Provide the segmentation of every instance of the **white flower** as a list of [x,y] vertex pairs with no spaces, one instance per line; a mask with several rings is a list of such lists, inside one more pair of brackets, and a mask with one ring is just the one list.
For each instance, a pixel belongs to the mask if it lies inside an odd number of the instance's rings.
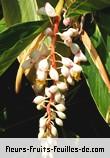
[[51,91],[50,93],[50,88],[46,87],[45,90],[45,95],[50,98],[52,95]]
[[71,76],[73,73],[80,73],[82,71],[82,67],[79,65],[74,63],[72,69],[71,67],[70,71]]
[[39,104],[43,102],[45,99],[45,97],[43,96],[38,96],[36,97],[35,97],[33,101],[35,104]]
[[67,84],[64,82],[59,82],[61,81],[57,82],[57,86],[60,90],[64,91],[68,89]]
[[70,59],[66,57],[62,57],[62,64],[68,67],[71,67],[73,65],[73,61]]
[[57,115],[62,119],[66,119],[66,115],[62,112],[60,111],[56,111]]
[[45,81],[47,78],[47,73],[48,72],[42,71],[38,69],[37,72],[37,79],[43,81]]
[[58,103],[60,103],[61,97],[62,99],[62,96],[60,92],[57,92],[55,95],[55,101]]
[[81,62],[86,62],[87,60],[86,56],[81,52],[83,51],[79,51],[76,55],[75,53],[74,59],[74,63],[77,63],[83,61]]
[[58,134],[56,127],[55,128],[52,124],[51,126],[51,131],[52,135],[56,137]]
[[73,42],[70,48],[72,52],[74,55],[78,53],[80,50],[80,48],[78,44],[74,43]]
[[57,81],[59,80],[59,76],[57,71],[55,70],[57,69],[55,69],[51,66],[49,73],[51,79]]
[[66,109],[64,105],[60,103],[60,104],[55,105],[55,107],[57,110],[62,112],[66,110]]
[[69,74],[69,70],[68,67],[67,67],[63,65],[61,68],[61,73],[64,77],[68,77],[70,73]]
[[49,2],[46,2],[45,6],[45,10],[46,14],[50,17],[55,17],[56,15],[56,14],[55,10]]
[[57,125],[62,126],[63,126],[63,121],[59,118],[55,118],[55,121]]
[[71,47],[72,43],[72,38],[68,36],[64,41],[65,42],[63,43],[69,47]]
[[55,93],[58,91],[58,87],[56,85],[52,85],[49,89],[50,92],[54,94]]
[[43,59],[39,62],[38,66],[38,70],[39,69],[42,71],[47,71],[49,68],[49,64],[47,60],[48,59]]
[[67,77],[67,81],[70,85],[74,85],[75,83],[71,76],[70,75]]
[[41,117],[39,121],[39,127],[41,127],[42,128],[46,126],[46,124],[47,118],[43,117]]

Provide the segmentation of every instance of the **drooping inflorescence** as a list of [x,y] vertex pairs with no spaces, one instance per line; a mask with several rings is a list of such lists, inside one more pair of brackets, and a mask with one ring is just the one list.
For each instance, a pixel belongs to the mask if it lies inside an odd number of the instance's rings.
[[[78,44],[73,42],[73,37],[79,36],[78,35],[78,29],[70,27],[65,31],[61,33],[59,30],[60,18],[56,13],[53,7],[48,3],[46,3],[45,7],[41,8],[38,13],[45,15],[45,14],[51,17],[52,18],[52,22],[53,24],[44,31],[45,36],[50,38],[51,41],[48,49],[44,42],[44,40],[42,43],[39,48],[28,56],[24,63],[23,62],[22,67],[23,69],[27,69],[33,67],[37,73],[35,74],[37,86],[37,90],[39,90],[43,89],[44,94],[42,95],[38,95],[34,98],[33,102],[35,103],[38,110],[42,110],[43,109],[45,111],[44,116],[41,117],[39,121],[39,131],[38,136],[39,138],[58,137],[58,132],[56,126],[56,125],[61,126],[63,126],[63,119],[66,119],[66,114],[64,113],[66,109],[65,104],[65,93],[68,89],[70,85],[74,85],[77,80],[78,82],[81,78],[80,75],[82,71],[82,66],[81,68],[80,62],[84,62],[87,60],[85,56],[82,52]],[[60,37],[63,42],[71,51],[74,56],[72,61],[69,57],[65,57],[58,52],[56,50],[56,46],[57,36],[61,36]],[[65,26],[69,26],[70,20],[68,17],[68,25],[65,18],[64,21]]]

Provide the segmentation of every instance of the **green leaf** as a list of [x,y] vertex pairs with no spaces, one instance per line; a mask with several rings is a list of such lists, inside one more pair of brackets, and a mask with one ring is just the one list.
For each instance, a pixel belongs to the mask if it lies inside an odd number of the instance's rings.
[[67,11],[67,15],[65,16],[69,17],[73,17],[76,13],[77,16],[77,14],[80,15],[89,13],[99,10],[106,8],[110,6],[110,2],[109,0],[103,1],[105,0],[97,0],[99,1],[93,0],[83,0],[85,1],[80,0],[76,0],[68,9]]
[[1,0],[1,2],[3,10],[3,14],[6,22],[8,26],[10,26],[17,23],[25,22],[29,21],[40,20],[40,18],[37,14],[37,8],[38,10],[36,0],[11,0],[11,2],[8,0]]
[[0,32],[4,31],[7,27],[5,22],[3,18],[1,21],[0,19]]
[[29,45],[36,36],[40,33],[47,27],[48,23],[48,21],[39,21],[35,22],[30,22],[17,25],[14,26],[9,28],[9,29],[0,34],[0,76],[6,71],[9,66],[13,63],[16,58],[20,53],[21,51],[25,49],[25,47]]
[[[88,53],[86,49],[86,54],[88,61],[88,63],[84,65],[83,66],[84,74],[86,78],[86,80],[88,84],[91,94],[93,97],[99,111],[105,120],[107,121],[106,118],[108,111],[108,110],[110,107],[110,92],[109,94],[108,89],[102,79],[98,70],[91,59],[91,58]],[[107,71],[110,76],[110,68],[109,64],[110,62],[110,58],[109,54],[110,52],[107,48],[107,46],[99,29],[97,25],[96,25],[94,33],[91,36],[92,43],[93,43],[95,48],[96,48]]]

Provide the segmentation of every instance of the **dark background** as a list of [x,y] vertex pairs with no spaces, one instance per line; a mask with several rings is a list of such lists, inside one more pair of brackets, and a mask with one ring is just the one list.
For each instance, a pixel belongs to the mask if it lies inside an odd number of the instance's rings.
[[[41,115],[42,117],[42,112],[36,110],[36,108],[32,101],[35,96],[34,92],[32,90],[30,85],[24,76],[22,83],[22,88],[20,93],[16,94],[14,90],[16,73],[17,73],[18,65],[17,60],[0,79],[0,137],[37,137],[38,129],[38,121],[40,117]],[[59,128],[60,137],[77,137],[75,136],[84,137],[110,137],[110,129],[103,119],[99,113],[93,100],[91,96],[88,88],[84,80],[84,78],[80,83],[80,87],[76,94],[75,94],[73,98],[73,87],[70,87],[70,89],[67,94],[66,100],[67,112],[66,110],[67,118],[64,122],[64,126],[63,129]]]

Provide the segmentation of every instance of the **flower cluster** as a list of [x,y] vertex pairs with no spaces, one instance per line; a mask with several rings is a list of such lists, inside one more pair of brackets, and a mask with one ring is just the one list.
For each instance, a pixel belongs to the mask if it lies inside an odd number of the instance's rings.
[[[36,71],[35,75],[38,88],[40,84],[41,86],[44,90],[44,95],[39,95],[35,97],[33,101],[37,106],[36,106],[38,110],[39,110],[43,109],[45,112],[44,116],[40,118],[39,123],[39,132],[38,137],[41,138],[56,137],[58,136],[58,132],[55,126],[57,125],[59,126],[63,126],[63,122],[62,120],[66,118],[66,114],[63,112],[66,110],[65,103],[65,93],[68,89],[70,85],[74,85],[76,81],[80,81],[80,75],[82,71],[82,68],[80,64],[81,62],[85,62],[87,60],[85,56],[82,52],[78,44],[74,43],[72,38],[78,36],[78,30],[74,28],[70,28],[62,33],[58,32],[59,23],[60,21],[53,7],[48,3],[46,3],[45,7],[41,8],[38,13],[49,15],[47,16],[53,17],[53,25],[45,30],[44,33],[47,38],[48,35],[51,39],[51,41],[50,48],[48,49],[43,42],[41,48],[30,54],[30,55],[27,59],[22,65],[23,69],[27,69],[33,67],[34,67],[35,71]],[[57,38],[55,38],[59,35],[60,36],[64,43],[71,51],[73,55],[74,55],[73,60],[67,57],[62,56],[60,53],[56,52],[55,47],[56,42]]]

